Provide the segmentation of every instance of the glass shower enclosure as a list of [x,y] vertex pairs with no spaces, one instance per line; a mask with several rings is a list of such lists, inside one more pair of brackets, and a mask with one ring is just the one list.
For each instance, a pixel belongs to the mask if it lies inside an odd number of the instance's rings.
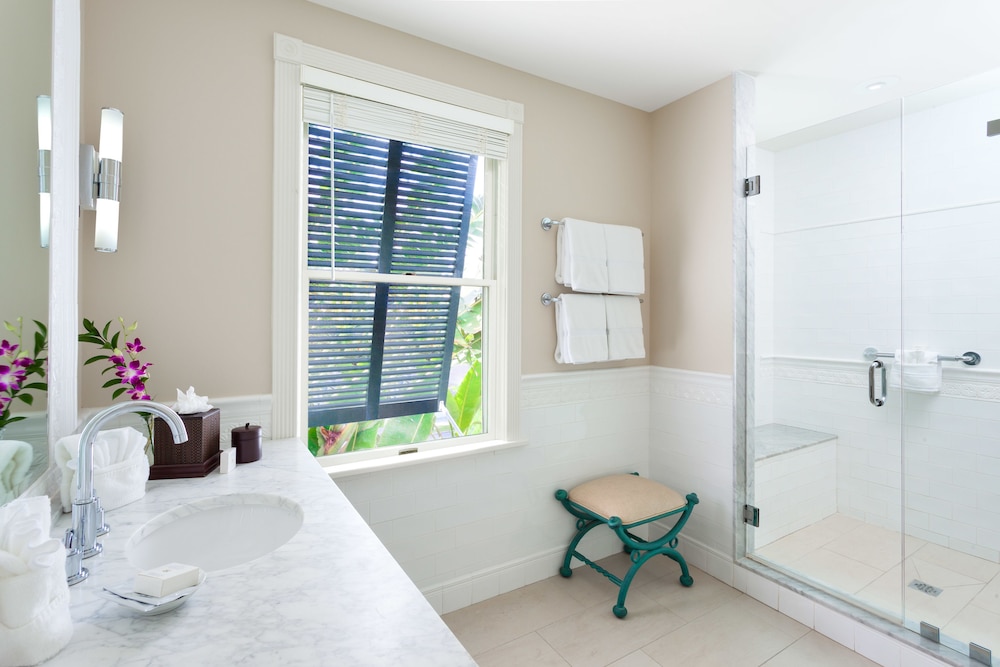
[[746,556],[985,663],[1000,664],[1000,119],[1000,73],[995,72],[758,144],[747,154],[749,176],[760,175],[760,194],[748,199],[746,471],[748,518],[756,507],[759,526],[747,525]]

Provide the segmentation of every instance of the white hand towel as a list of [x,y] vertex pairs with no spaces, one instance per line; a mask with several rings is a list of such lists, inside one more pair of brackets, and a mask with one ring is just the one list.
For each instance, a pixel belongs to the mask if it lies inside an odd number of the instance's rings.
[[557,342],[555,358],[558,363],[578,364],[604,361],[608,360],[608,345],[606,311],[603,295],[563,294],[555,303]]
[[46,495],[29,498],[20,498],[0,508],[0,618],[0,667],[16,667],[36,664],[53,656],[68,643],[73,634],[72,621],[69,610],[69,592],[65,572],[65,552],[59,540],[51,537],[50,503]]
[[17,497],[23,490],[22,486],[26,478],[33,459],[34,451],[30,443],[14,440],[0,440],[0,506]]
[[644,293],[644,264],[642,232],[638,228],[618,225],[604,225],[608,271],[608,293],[623,295],[640,295]]
[[606,244],[603,225],[595,223],[566,217],[558,227],[557,236],[556,280],[578,292],[597,293],[606,293],[608,289],[608,274]]
[[644,358],[645,354],[640,303],[638,297],[630,296],[605,296],[605,301],[608,331],[608,338],[609,360]]
[[890,387],[903,389],[907,391],[923,393],[936,393],[940,391],[942,386],[942,367],[936,352],[916,348],[911,350],[896,350],[888,379]]
[[[135,501],[145,495],[145,484],[149,476],[149,461],[145,452],[146,436],[132,427],[125,427],[100,431],[95,441],[93,454],[95,495],[100,498],[103,509],[111,510]],[[60,492],[63,511],[70,512],[75,498],[80,434],[63,437],[56,443],[56,461],[62,472]]]

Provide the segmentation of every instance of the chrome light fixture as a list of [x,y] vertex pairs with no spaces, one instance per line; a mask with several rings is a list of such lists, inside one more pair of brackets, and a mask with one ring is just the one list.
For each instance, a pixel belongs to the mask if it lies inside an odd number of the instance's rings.
[[52,138],[51,103],[50,96],[40,94],[37,98],[38,159],[40,244],[42,248],[47,248],[49,244],[49,235],[51,216],[50,179],[50,162]]
[[89,145],[81,146],[80,165],[81,182],[80,186],[81,208],[88,210],[96,210],[95,249],[101,252],[117,252],[117,245],[123,138],[123,113],[117,109],[106,107],[102,109],[99,152]]

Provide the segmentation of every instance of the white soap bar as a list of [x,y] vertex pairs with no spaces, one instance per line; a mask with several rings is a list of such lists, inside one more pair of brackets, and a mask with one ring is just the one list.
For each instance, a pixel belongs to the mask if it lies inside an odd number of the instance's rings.
[[219,470],[220,474],[226,474],[231,472],[236,466],[236,449],[231,447],[226,449],[221,450]]
[[158,567],[140,572],[136,575],[134,587],[135,592],[154,597],[164,597],[182,589],[197,585],[199,581],[200,568],[196,566],[178,563],[171,563]]

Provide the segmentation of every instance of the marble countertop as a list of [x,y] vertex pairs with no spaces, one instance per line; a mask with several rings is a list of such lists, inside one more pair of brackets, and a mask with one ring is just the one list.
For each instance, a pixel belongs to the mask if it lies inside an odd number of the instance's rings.
[[[476,665],[469,655],[337,487],[298,440],[265,441],[262,459],[238,466],[226,476],[214,471],[204,478],[149,481],[145,498],[105,514],[112,531],[103,537],[104,553],[83,561],[91,576],[70,589],[74,635],[69,645],[44,664],[48,667],[107,665],[282,665],[398,665],[417,666]],[[125,558],[125,542],[143,523],[172,508],[203,497],[237,493],[275,493],[296,501],[304,511],[303,527],[282,547],[254,561],[210,573],[202,588],[178,609],[158,616],[142,616],[94,594],[104,586],[131,580],[137,571]],[[64,514],[54,528],[61,534],[71,521]]]

